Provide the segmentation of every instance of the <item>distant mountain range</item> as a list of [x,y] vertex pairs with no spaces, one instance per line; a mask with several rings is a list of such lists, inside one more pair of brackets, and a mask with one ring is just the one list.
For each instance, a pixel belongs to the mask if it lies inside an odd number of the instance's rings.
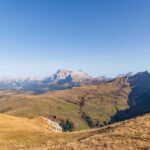
[[[64,70],[60,69],[54,74],[43,79],[30,78],[7,79],[9,78],[0,78],[0,90],[15,90],[26,91],[30,91],[34,93],[38,94],[46,92],[50,90],[58,90],[71,88],[75,86],[81,86],[86,85],[103,83],[108,82],[115,79],[122,77],[126,77],[128,78],[128,82],[131,84],[133,89],[136,87],[136,90],[139,85],[143,87],[141,88],[147,89],[148,86],[149,88],[150,77],[150,73],[146,71],[147,72],[140,72],[134,75],[131,74],[133,73],[122,74],[124,75],[119,75],[115,78],[114,79],[103,76],[100,76],[95,78],[89,75],[85,72],[81,70],[73,71],[68,70]],[[139,90],[138,94],[141,93],[141,89],[138,89]],[[132,104],[136,103],[134,101],[136,100],[132,100]],[[144,91],[147,92],[149,91]]]
[[94,78],[89,75],[85,72],[81,70],[74,71],[66,70],[62,70],[60,69],[54,74],[53,75],[40,80],[39,80],[35,78],[22,78],[16,79],[0,78],[0,90],[16,90],[31,91],[37,93],[46,92],[44,91],[53,90],[57,90],[61,89],[70,88],[74,86],[78,86],[90,84],[94,84],[104,82],[111,80],[111,78],[108,78],[104,76],[100,76],[96,78]]

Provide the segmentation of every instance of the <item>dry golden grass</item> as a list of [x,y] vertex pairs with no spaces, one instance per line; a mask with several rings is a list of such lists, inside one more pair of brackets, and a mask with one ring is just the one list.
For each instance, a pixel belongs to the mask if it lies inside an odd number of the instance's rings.
[[98,150],[103,149],[118,150],[122,149],[129,150],[134,150],[138,149],[149,150],[150,148],[150,118],[149,116],[145,116],[145,117],[132,120],[116,125],[112,126],[106,128],[105,132],[100,134],[98,133],[93,136],[86,138],[80,141],[67,144],[66,147],[69,147],[69,149],[95,149],[93,150],[100,149]]
[[49,131],[45,125],[44,126],[40,119],[32,120],[24,118],[14,117],[0,114],[0,150],[68,150],[108,150],[146,150],[150,150],[150,114],[130,120],[119,123],[104,127],[104,128],[77,132],[67,133],[57,133]]

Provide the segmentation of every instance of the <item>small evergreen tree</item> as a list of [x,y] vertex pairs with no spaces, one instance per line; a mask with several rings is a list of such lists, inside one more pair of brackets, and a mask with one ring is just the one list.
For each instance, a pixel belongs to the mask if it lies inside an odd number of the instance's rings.
[[60,125],[62,128],[64,132],[69,131],[73,131],[74,127],[74,124],[68,119],[66,120],[61,120]]

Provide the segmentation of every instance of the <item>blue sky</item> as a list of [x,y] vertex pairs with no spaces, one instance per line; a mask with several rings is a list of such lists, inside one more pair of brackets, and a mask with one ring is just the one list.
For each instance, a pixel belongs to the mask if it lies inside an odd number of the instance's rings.
[[114,76],[121,73],[125,73],[129,71],[137,72],[138,71],[150,70],[150,0],[0,0],[0,75],[5,76],[11,76],[15,77],[32,75],[33,76],[46,76],[61,68],[74,70],[81,69],[94,76],[101,75]]

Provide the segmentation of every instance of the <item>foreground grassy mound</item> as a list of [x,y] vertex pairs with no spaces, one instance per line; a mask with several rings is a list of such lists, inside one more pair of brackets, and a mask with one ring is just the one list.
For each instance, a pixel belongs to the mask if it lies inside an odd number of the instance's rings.
[[129,83],[123,78],[119,78],[115,80],[107,83],[95,85],[90,85],[79,87],[75,87],[69,90],[65,90],[52,92],[49,92],[45,94],[37,95],[33,95],[28,93],[22,92],[16,92],[8,91],[0,93],[0,112],[11,115],[22,117],[32,118],[40,116],[44,116],[58,121],[65,120],[69,119],[74,125],[74,130],[90,129],[90,127],[101,126],[107,124],[111,118],[117,111],[122,110],[128,108],[128,96],[131,90]]
[[125,149],[123,150],[129,149],[133,149],[146,150],[150,149],[150,133],[149,135],[150,127],[150,114],[140,117],[119,123],[107,126],[100,129],[93,129],[85,131],[76,132],[62,133],[56,133],[49,130],[42,125],[38,123],[38,121],[22,118],[16,117],[0,114],[0,149],[5,150],[27,150],[25,149],[32,150],[70,150],[70,149],[77,150],[98,150],[96,149],[103,150],[108,149],[112,150]]

